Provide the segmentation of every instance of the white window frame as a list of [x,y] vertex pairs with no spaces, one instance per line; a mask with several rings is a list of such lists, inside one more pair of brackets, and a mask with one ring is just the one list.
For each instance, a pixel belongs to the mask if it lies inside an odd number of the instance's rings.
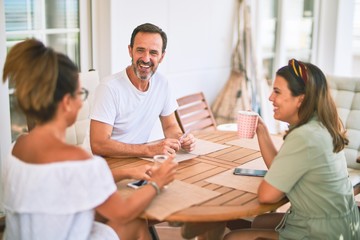
[[[86,71],[92,67],[92,61],[90,58],[92,57],[91,50],[91,44],[89,44],[92,36],[88,33],[92,31],[89,27],[91,27],[90,2],[85,0],[79,0],[79,28],[46,29],[46,25],[45,17],[46,19],[45,11],[41,11],[45,6],[45,1],[43,0],[39,1],[40,15],[36,17],[43,19],[42,20],[40,29],[32,30],[23,30],[17,31],[5,32],[7,38],[12,36],[25,35],[29,35],[34,36],[42,41],[46,45],[48,45],[47,40],[47,36],[53,34],[60,34],[77,33],[79,34],[80,44],[79,46],[80,50],[79,56],[80,60],[79,66],[80,70],[86,69],[84,70]],[[6,43],[8,47],[12,46],[18,42],[12,42],[10,43]],[[9,95],[13,93],[14,89],[10,89],[8,93]],[[70,54],[70,52],[65,54]],[[70,41],[71,39],[66,40]]]
[[[11,142],[10,118],[9,95],[8,84],[6,81],[5,85],[2,80],[3,71],[3,67],[5,60],[6,53],[5,22],[5,17],[4,8],[0,7],[0,66],[0,76],[1,81],[0,86],[0,109],[2,110],[2,114],[0,114],[0,146],[0,178],[1,176],[1,163],[5,158],[8,154],[10,148]],[[0,217],[3,216],[3,209],[0,205]],[[4,4],[3,0],[0,0],[0,6],[2,6]],[[0,190],[0,199],[2,199],[2,188]],[[1,184],[0,187],[1,188]]]

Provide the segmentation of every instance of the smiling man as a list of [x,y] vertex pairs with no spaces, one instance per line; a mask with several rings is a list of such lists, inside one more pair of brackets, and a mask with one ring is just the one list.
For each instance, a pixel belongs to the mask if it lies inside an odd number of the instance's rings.
[[[174,112],[178,106],[176,100],[172,94],[167,79],[156,71],[164,57],[167,43],[166,33],[160,28],[150,23],[145,23],[135,28],[132,34],[128,51],[132,60],[130,66],[120,72],[105,78],[98,87],[95,94],[94,105],[92,109],[90,127],[90,141],[92,152],[97,155],[108,156],[142,156],[151,157],[158,154],[173,155],[181,148],[191,152],[195,145],[195,140],[192,134],[188,134],[185,138],[181,138],[182,132],[176,120]],[[158,118],[160,119],[165,138],[154,142],[148,142],[152,130]]]

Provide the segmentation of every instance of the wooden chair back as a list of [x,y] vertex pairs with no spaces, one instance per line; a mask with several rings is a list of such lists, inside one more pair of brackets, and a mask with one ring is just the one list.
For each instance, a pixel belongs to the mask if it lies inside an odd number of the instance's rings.
[[183,132],[185,132],[188,130],[194,131],[199,130],[216,130],[217,125],[213,115],[211,109],[202,92],[196,93],[179,98],[177,100],[179,107],[175,112],[177,120]]

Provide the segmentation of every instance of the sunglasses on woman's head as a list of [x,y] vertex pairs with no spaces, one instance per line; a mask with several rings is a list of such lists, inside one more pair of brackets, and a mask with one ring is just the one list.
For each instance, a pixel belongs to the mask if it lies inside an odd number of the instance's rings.
[[290,69],[292,74],[299,80],[301,80],[305,85],[307,81],[307,69],[305,65],[301,62],[296,60],[297,59],[291,59],[290,61],[289,59],[288,65]]

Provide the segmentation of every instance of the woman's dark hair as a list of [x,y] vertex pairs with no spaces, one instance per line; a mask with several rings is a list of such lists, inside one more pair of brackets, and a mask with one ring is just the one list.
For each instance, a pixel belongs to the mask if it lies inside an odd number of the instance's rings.
[[282,67],[277,71],[276,75],[283,77],[287,81],[288,87],[294,97],[304,94],[304,98],[299,109],[298,114],[299,119],[298,123],[294,126],[286,133],[285,137],[294,129],[301,126],[309,121],[315,114],[324,127],[326,127],[333,139],[333,152],[340,152],[348,143],[348,139],[346,136],[346,132],[339,117],[335,103],[330,93],[325,75],[318,67],[310,63],[306,63],[298,61],[292,59],[289,61],[289,65]]
[[132,33],[130,43],[130,47],[133,48],[135,38],[136,34],[140,32],[149,33],[159,33],[162,39],[162,53],[164,53],[166,49],[167,45],[167,36],[165,32],[162,29],[155,25],[150,23],[147,23],[140,25],[135,28]]
[[67,93],[74,97],[78,86],[78,68],[66,55],[59,53],[48,47],[45,47],[43,43],[35,39],[28,39],[17,44],[10,49],[5,62],[3,74],[3,81],[5,82],[7,78],[14,85],[16,98],[20,107],[27,117],[33,120],[37,123],[44,123],[50,120],[54,117],[58,104]]

